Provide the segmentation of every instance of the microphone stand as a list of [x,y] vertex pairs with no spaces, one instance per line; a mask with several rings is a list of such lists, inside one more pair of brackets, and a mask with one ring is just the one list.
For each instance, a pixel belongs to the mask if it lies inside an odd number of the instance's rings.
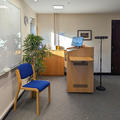
[[102,86],[102,41],[103,39],[107,39],[109,37],[105,36],[96,36],[95,39],[100,39],[100,85],[95,88],[100,91],[105,91],[106,90],[105,87]]

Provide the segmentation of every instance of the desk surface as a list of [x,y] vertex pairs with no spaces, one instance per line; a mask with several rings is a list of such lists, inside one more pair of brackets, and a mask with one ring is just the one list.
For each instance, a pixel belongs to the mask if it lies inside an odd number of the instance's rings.
[[74,62],[85,61],[90,62],[94,60],[92,57],[74,57],[70,56],[69,59],[70,57],[70,61]]

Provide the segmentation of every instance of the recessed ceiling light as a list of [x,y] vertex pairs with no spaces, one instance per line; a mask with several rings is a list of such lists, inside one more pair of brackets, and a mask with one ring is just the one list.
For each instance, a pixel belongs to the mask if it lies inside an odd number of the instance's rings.
[[34,2],[38,2],[38,0],[34,0]]
[[64,5],[53,5],[53,8],[56,10],[60,10],[64,9]]

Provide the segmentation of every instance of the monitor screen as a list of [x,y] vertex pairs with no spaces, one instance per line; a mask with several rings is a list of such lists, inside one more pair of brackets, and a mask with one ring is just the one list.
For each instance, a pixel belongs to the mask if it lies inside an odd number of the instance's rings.
[[39,46],[39,49],[42,50],[43,48],[43,46],[42,41]]
[[74,46],[79,47],[83,45],[83,37],[73,37],[72,42],[72,46]]

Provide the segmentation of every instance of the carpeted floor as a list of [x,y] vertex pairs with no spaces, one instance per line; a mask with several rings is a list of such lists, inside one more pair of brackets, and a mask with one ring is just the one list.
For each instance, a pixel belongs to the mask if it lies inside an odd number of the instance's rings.
[[[51,85],[51,89],[52,97],[51,104],[48,104],[47,93],[47,89],[40,94],[40,115],[38,118],[36,115],[36,100],[34,99],[30,99],[30,95],[29,92],[25,92],[22,97],[17,104],[17,108],[16,113],[12,110],[7,117],[6,120],[120,120],[120,76],[103,76],[104,87],[105,86],[107,90],[105,92],[95,91],[95,93],[91,94],[70,93],[66,93],[66,78],[64,77],[44,77],[41,79],[48,79],[52,80]],[[99,85],[98,79],[99,81],[99,76],[95,76],[95,86]]]

